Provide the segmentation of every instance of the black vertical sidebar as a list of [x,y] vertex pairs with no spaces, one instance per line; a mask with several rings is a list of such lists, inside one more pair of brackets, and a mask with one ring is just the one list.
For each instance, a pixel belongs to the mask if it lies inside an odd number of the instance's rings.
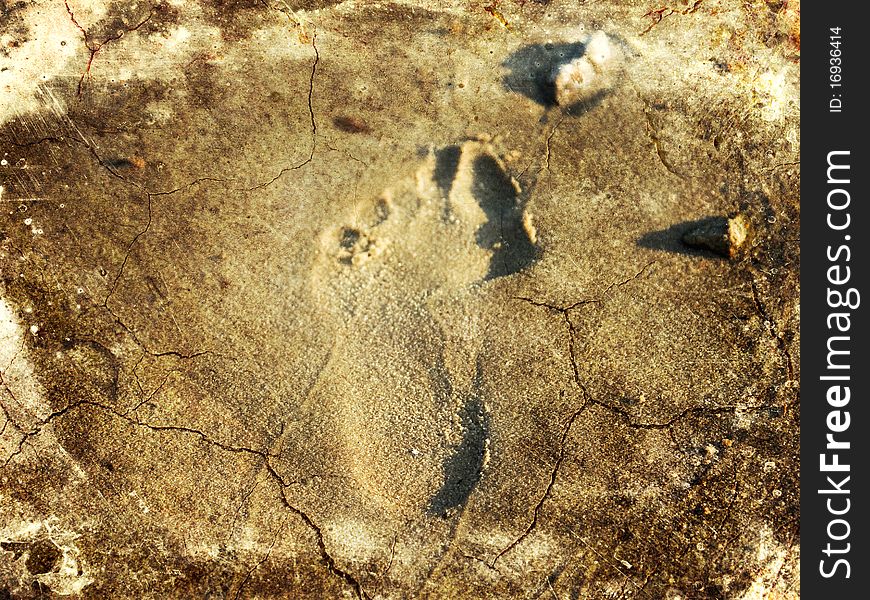
[[866,117],[870,105],[866,81],[870,66],[867,24],[861,16],[865,4],[858,2],[803,2],[801,34],[801,533],[801,595],[806,598],[866,599],[870,585],[870,532],[867,527],[870,444],[870,384],[868,313],[870,306],[870,289],[867,285],[869,268],[870,213],[867,183],[870,179]]

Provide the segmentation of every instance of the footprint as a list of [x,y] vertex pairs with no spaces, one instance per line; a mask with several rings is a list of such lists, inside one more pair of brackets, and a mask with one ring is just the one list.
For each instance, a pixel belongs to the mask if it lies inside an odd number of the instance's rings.
[[478,354],[483,341],[479,289],[490,280],[515,274],[532,266],[538,254],[535,231],[521,190],[487,140],[473,140],[430,151],[416,170],[387,188],[377,199],[359,204],[341,224],[326,229],[321,236],[321,251],[312,278],[312,291],[332,329],[335,343],[331,357],[321,376],[316,398],[332,408],[339,448],[353,477],[367,498],[376,498],[385,509],[408,514],[448,515],[465,504],[484,472],[488,433],[486,399],[480,396]]
[[370,285],[402,287],[401,295],[408,296],[435,290],[464,290],[485,280],[515,274],[531,266],[537,257],[536,234],[519,184],[508,174],[502,161],[486,141],[471,140],[431,151],[417,171],[388,188],[376,200],[358,204],[344,224],[326,229],[321,237],[321,258],[313,279],[313,288],[334,313],[348,319],[364,305],[365,288]]

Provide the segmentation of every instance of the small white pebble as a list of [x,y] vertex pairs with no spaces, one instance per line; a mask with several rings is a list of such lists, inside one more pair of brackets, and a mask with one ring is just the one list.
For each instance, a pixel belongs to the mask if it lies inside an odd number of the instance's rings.
[[39,329],[39,327],[38,326],[34,324],[35,325],[31,325],[29,329],[30,329],[31,334],[35,335],[38,333]]
[[592,99],[612,86],[622,61],[622,56],[618,48],[603,31],[596,31],[589,36],[583,55],[568,62],[556,66],[551,76],[555,89],[557,104],[565,106]]

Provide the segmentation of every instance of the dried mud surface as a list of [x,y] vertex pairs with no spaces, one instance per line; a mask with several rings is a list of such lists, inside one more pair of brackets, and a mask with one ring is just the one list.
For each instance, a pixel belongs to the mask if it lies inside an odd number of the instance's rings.
[[[799,2],[762,0],[626,1],[379,2],[274,0],[4,0],[0,13],[0,598],[794,598],[799,596],[799,201]],[[684,233],[739,213],[750,235],[731,259],[684,245]]]

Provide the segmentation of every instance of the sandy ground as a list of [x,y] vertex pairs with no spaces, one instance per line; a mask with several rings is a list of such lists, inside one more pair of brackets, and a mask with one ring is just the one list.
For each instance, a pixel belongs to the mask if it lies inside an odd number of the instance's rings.
[[[798,598],[799,242],[799,2],[707,0],[661,5],[644,1],[358,2],[26,0],[0,3],[0,404],[0,598],[668,598]],[[743,230],[730,258],[685,244],[683,234],[737,217]]]

